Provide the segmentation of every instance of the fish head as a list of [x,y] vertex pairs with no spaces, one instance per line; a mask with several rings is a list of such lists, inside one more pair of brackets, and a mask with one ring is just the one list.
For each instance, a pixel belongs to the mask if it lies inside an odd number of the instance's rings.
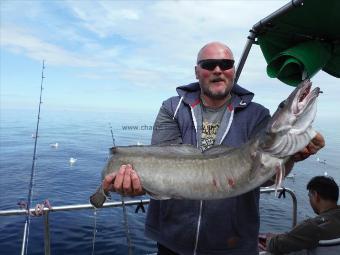
[[276,111],[273,115],[267,127],[267,132],[271,134],[294,133],[300,133],[305,132],[306,129],[311,126],[316,114],[316,100],[320,92],[320,88],[318,86],[311,91],[312,83],[310,80],[304,80],[299,84],[289,96],[286,100],[281,103]]
[[304,148],[316,134],[311,126],[316,114],[316,100],[321,90],[317,87],[311,90],[312,84],[309,80],[305,80],[299,84],[289,96],[286,100],[281,103],[266,126],[265,133],[261,140],[260,145],[263,151],[265,151],[276,157],[285,157],[294,154]]

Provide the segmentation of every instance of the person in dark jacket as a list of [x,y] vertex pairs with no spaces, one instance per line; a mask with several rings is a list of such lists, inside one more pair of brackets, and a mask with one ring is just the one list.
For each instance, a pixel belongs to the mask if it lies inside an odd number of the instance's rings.
[[[317,248],[320,240],[330,240],[340,238],[340,207],[337,203],[339,195],[339,188],[333,178],[324,176],[317,176],[312,178],[307,185],[309,200],[311,207],[318,216],[304,221],[287,233],[274,235],[275,234],[269,234],[267,240],[267,245],[266,250],[274,254],[286,254],[292,252],[303,250],[309,250]],[[340,254],[340,246],[338,246],[336,254]],[[322,254],[331,254],[329,249],[329,252]]]
[[[199,51],[195,68],[195,72],[198,82],[176,88],[178,96],[172,97],[163,102],[155,122],[151,144],[193,144],[203,151],[214,145],[223,144],[232,147],[239,147],[248,141],[256,131],[256,127],[270,118],[269,110],[259,104],[252,101],[254,94],[234,83],[235,71],[233,54],[227,46],[219,42],[213,42],[206,45]],[[259,187],[251,191],[236,197],[210,201],[176,200],[157,200],[151,199],[146,220],[145,235],[158,242],[158,254],[216,254],[253,255],[258,254],[259,208]],[[102,183],[105,192],[112,190],[129,195],[139,195],[144,194],[140,181],[136,173],[129,164],[121,166],[117,175],[113,174],[106,176]],[[286,164],[287,175],[296,161],[302,160],[315,153],[324,146],[324,139],[319,133],[303,151],[298,153]]]

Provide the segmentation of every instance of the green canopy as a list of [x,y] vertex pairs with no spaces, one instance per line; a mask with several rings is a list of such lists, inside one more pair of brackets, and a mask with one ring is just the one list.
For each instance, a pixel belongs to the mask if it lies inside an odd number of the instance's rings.
[[305,78],[310,78],[320,70],[322,70],[333,76],[340,78],[340,0],[305,0],[302,6],[294,8],[285,14],[275,18],[258,32],[257,36],[259,45],[268,64],[267,69],[267,74],[271,77],[276,78],[289,85],[295,86]]

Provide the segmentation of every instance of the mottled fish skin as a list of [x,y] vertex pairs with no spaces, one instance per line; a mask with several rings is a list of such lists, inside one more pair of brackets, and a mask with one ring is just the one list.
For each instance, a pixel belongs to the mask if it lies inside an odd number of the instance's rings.
[[[219,146],[213,147],[203,152],[190,145],[144,146],[127,146],[115,147],[111,149],[111,155],[102,173],[102,178],[108,174],[117,171],[122,164],[131,164],[139,176],[144,190],[153,197],[157,199],[165,199],[169,198],[203,200],[219,199],[236,196],[247,192],[261,185],[271,178],[276,173],[284,169],[284,164],[291,156],[305,147],[316,134],[311,125],[316,114],[316,100],[319,94],[319,87],[310,92],[311,84],[310,80],[304,80],[278,108],[264,130],[250,141],[241,147],[232,149],[225,146]],[[104,193],[100,190],[89,198],[94,207],[100,207],[105,200]]]

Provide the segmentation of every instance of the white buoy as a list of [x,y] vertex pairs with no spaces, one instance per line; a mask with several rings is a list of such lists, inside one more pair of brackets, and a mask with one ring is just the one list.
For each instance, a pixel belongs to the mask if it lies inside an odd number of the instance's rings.
[[53,148],[58,148],[59,144],[57,142],[49,145],[52,147]]
[[296,174],[295,173],[291,173],[287,175],[286,178],[289,178],[294,179]]
[[322,164],[326,164],[326,160],[324,159],[320,159],[318,156],[316,160],[318,160],[316,161]]
[[75,162],[76,164],[77,159],[72,157],[69,159],[69,162],[72,166]]

